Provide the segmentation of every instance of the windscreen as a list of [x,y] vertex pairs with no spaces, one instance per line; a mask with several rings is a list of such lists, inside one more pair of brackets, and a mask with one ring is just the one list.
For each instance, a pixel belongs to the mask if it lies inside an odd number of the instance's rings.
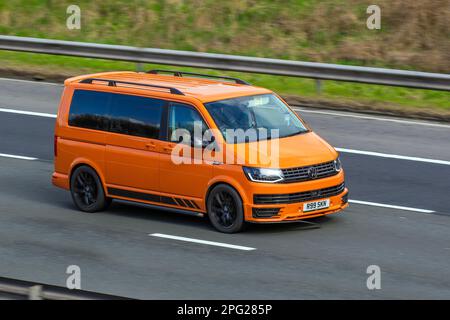
[[[273,138],[277,132],[277,137],[281,138],[307,132],[308,130],[296,115],[276,96],[272,94],[248,96],[218,101],[204,104],[227,142],[232,143],[248,142]],[[244,131],[254,129],[257,135],[246,135],[244,141],[235,135],[230,140],[230,132],[240,129]]]

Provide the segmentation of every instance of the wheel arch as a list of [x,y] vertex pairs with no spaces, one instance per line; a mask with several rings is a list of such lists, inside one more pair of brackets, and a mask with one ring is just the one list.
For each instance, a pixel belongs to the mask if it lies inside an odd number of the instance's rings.
[[205,197],[205,209],[207,215],[208,213],[208,204],[207,206],[209,196],[211,192],[216,186],[221,185],[226,185],[230,187],[236,191],[241,200],[244,214],[245,216],[245,197],[243,197],[243,189],[239,187],[237,187],[232,183],[229,182],[231,181],[223,180],[217,180],[212,183],[208,188]]
[[105,181],[103,173],[99,166],[98,166],[90,160],[81,158],[83,159],[78,159],[73,162],[70,168],[69,173],[69,187],[71,182],[72,176],[73,174],[76,169],[82,166],[86,166],[89,167],[96,172],[102,184],[105,194],[107,194],[107,190]]

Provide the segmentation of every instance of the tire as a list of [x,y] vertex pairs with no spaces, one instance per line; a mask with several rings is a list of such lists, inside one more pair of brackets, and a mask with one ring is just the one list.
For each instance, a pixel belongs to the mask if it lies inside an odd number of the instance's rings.
[[215,228],[217,230],[224,233],[235,233],[242,231],[245,222],[244,218],[242,201],[236,190],[229,186],[224,184],[220,184],[213,188],[209,194],[207,201],[208,216],[211,223]]
[[87,166],[80,166],[75,170],[71,176],[70,186],[72,198],[75,205],[79,210],[91,213],[101,211],[107,208],[111,204],[111,199],[106,196],[100,179],[95,170]]

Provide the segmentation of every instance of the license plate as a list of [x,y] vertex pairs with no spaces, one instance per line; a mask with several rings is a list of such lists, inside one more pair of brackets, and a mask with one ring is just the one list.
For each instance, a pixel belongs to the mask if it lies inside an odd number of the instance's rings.
[[303,212],[306,212],[319,210],[327,208],[330,206],[330,199],[326,199],[324,200],[316,201],[303,204]]

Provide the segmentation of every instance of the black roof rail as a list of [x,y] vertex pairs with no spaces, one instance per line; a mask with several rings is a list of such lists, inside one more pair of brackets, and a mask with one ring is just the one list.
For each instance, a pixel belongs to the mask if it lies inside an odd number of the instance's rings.
[[172,74],[177,77],[183,77],[183,75],[194,76],[198,77],[213,78],[218,79],[231,80],[235,82],[236,84],[251,85],[251,84],[241,79],[232,77],[222,76],[216,76],[212,75],[195,73],[167,70],[154,69],[147,72],[147,73],[151,74],[155,74],[166,73]]
[[132,85],[148,87],[152,88],[165,89],[169,90],[171,94],[184,95],[181,91],[175,88],[171,87],[148,84],[147,84],[117,80],[112,80],[97,78],[87,78],[82,80],[78,83],[88,84],[92,84],[93,81],[100,81],[107,82],[108,86],[112,86],[116,87],[118,82],[120,84],[125,84]]

